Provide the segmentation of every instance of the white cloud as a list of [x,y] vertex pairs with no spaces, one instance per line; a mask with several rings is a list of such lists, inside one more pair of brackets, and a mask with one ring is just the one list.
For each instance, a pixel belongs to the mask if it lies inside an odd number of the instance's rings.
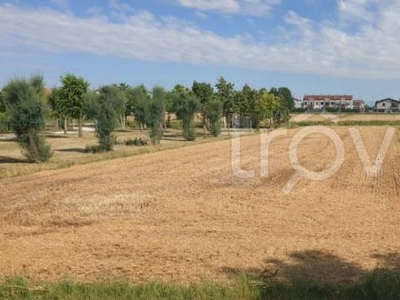
[[127,12],[129,11],[133,11],[133,8],[127,3],[117,0],[109,0],[109,7],[114,10],[119,11],[123,11]]
[[208,19],[208,15],[202,12],[198,11],[196,11],[195,14],[198,18],[204,19]]
[[49,0],[49,2],[59,6],[60,8],[64,9],[68,9],[69,5],[69,0]]
[[209,0],[178,0],[179,4],[185,7],[192,8],[194,8],[201,11],[219,11],[227,13],[236,13],[240,10],[240,6],[237,2],[236,0],[223,0],[219,1]]
[[285,22],[289,24],[294,26],[298,28],[301,33],[305,36],[310,37],[314,34],[313,28],[313,24],[312,20],[302,17],[295,12],[293,11],[289,11],[285,16]]
[[219,1],[211,0],[177,0],[178,4],[184,7],[196,9],[200,11],[214,11],[223,13],[234,14],[254,15],[258,16],[267,15],[275,5],[278,5],[282,0],[217,0]]
[[100,15],[103,11],[104,10],[103,7],[95,5],[90,7],[87,10],[88,13],[94,15]]
[[303,34],[296,40],[290,39],[271,42],[267,35],[262,39],[269,42],[259,42],[248,34],[225,37],[171,17],[159,18],[146,11],[136,12],[125,20],[115,23],[104,17],[83,18],[46,8],[35,9],[19,7],[8,4],[0,4],[0,52],[21,51],[31,52],[35,51],[88,53],[101,56],[122,57],[142,60],[230,66],[256,70],[265,70],[295,73],[307,73],[345,77],[384,79],[400,79],[400,45],[398,41],[400,4],[395,0],[391,4],[380,8],[375,15],[377,24],[364,25],[358,32],[351,34],[336,28],[334,24],[317,24],[293,12],[289,12],[284,20]]
[[364,21],[371,22],[374,18],[374,12],[372,9],[373,5],[377,3],[377,0],[338,0],[337,4],[340,17],[348,21]]

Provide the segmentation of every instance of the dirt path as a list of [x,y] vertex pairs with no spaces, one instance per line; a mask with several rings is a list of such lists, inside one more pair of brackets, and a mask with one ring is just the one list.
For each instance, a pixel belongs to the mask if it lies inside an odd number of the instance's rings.
[[[400,241],[400,141],[397,133],[386,158],[381,176],[375,180],[367,180],[347,128],[334,128],[342,138],[346,151],[345,162],[337,174],[325,181],[315,182],[303,179],[288,196],[281,190],[294,173],[288,159],[288,147],[291,137],[297,130],[290,131],[290,136],[277,138],[271,145],[270,177],[263,179],[239,179],[232,175],[230,160],[230,141],[226,141],[176,149],[161,152],[50,171],[0,181],[0,276],[23,275],[36,279],[56,279],[68,276],[83,280],[121,277],[136,280],[162,279],[181,281],[196,280],[201,278],[224,279],[237,269],[252,272],[280,269],[293,273],[312,275],[321,279],[354,280],[376,267],[393,268],[399,265]],[[318,171],[328,167],[336,155],[332,142],[323,135],[315,134],[303,140],[299,153],[301,163],[309,169]],[[259,164],[259,135],[242,139],[242,168],[257,168]],[[387,128],[365,127],[360,130],[373,161]]]

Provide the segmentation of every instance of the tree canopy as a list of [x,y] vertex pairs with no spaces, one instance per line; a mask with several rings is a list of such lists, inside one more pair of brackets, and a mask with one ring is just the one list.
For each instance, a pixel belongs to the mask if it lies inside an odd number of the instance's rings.
[[200,103],[198,99],[189,89],[183,88],[178,84],[171,93],[172,97],[172,103],[173,111],[177,114],[178,119],[182,121],[183,133],[184,138],[189,141],[192,141],[196,139],[196,135],[195,128],[193,120],[196,113],[200,107]]
[[232,118],[233,114],[237,112],[238,108],[235,102],[235,95],[234,84],[226,81],[224,77],[220,76],[222,77],[219,77],[216,84],[215,83],[216,91],[216,99],[217,99],[222,103],[223,107],[223,115],[224,115],[226,119],[228,124],[227,123],[228,130],[229,130],[232,124]]
[[77,119],[79,124],[79,137],[83,137],[82,123],[85,116],[84,112],[85,108],[85,97],[89,87],[89,83],[84,79],[73,74],[69,73],[61,77],[61,87],[59,91],[58,103],[58,107],[60,107],[60,110],[64,111],[67,116],[74,119]]
[[149,111],[149,117],[148,122],[150,126],[150,137],[151,143],[155,145],[159,144],[163,135],[163,125],[165,117],[166,101],[167,94],[164,88],[155,86],[152,91],[152,97],[150,102]]
[[50,146],[45,143],[44,137],[40,135],[45,126],[46,111],[44,92],[44,84],[42,76],[33,76],[29,79],[14,79],[9,82],[4,89],[4,97],[10,110],[10,125],[16,136],[19,143],[24,150],[25,156],[32,162],[39,162],[48,160],[52,155]]
[[204,137],[206,136],[207,122],[208,118],[209,118],[208,114],[209,114],[210,103],[213,99],[214,95],[214,90],[211,84],[203,82],[199,83],[201,82],[194,81],[192,88],[192,91],[198,100],[199,104],[199,111],[201,115],[202,121],[203,131]]

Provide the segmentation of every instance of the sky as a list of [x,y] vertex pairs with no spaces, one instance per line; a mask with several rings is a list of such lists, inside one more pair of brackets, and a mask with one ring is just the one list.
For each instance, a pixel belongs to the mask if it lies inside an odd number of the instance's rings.
[[0,86],[5,85],[11,78],[42,74],[48,87],[57,86],[61,75],[71,72],[85,78],[94,89],[104,84],[124,82],[134,86],[142,83],[149,87],[159,85],[170,88],[179,83],[190,87],[194,80],[215,83],[219,76],[223,76],[240,90],[245,83],[255,88],[288,86],[296,97],[302,98],[304,94],[350,94],[369,103],[388,97],[398,99],[400,95],[400,0],[129,0],[0,0]]

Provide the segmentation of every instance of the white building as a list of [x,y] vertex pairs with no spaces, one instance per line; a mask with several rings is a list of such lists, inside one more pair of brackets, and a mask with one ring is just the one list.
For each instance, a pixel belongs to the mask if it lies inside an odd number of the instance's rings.
[[299,109],[303,107],[303,101],[297,98],[293,97],[295,107],[294,105],[295,110],[296,109]]
[[303,99],[303,108],[315,109],[336,108],[343,110],[348,109],[353,109],[353,96],[349,95],[305,95]]
[[400,101],[398,100],[393,99],[389,98],[388,98],[377,101],[376,101],[374,109],[377,112],[385,113],[400,112]]

